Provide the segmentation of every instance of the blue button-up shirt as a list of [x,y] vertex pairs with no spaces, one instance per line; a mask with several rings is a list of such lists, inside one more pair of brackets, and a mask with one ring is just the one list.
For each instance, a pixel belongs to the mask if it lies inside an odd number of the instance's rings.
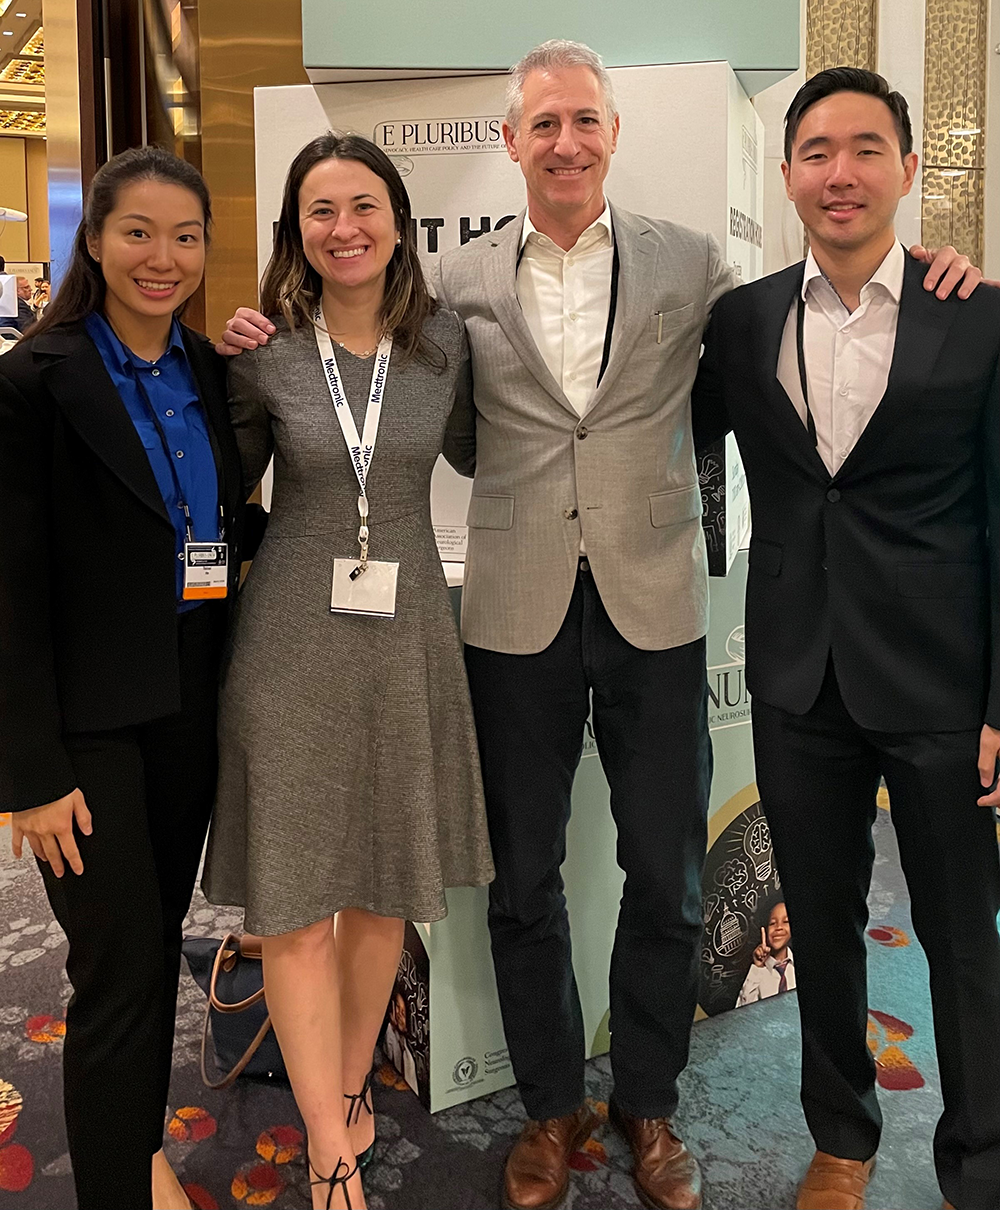
[[[179,321],[173,320],[167,350],[155,363],[143,360],[122,344],[104,317],[94,312],[86,318],[86,326],[144,446],[169,518],[174,525],[178,608],[183,611],[201,603],[182,601],[186,521],[178,493],[178,485],[190,512],[193,540],[211,542],[219,540],[219,505],[217,472],[206,420],[185,350]],[[165,449],[149,409],[154,408],[167,441]]]

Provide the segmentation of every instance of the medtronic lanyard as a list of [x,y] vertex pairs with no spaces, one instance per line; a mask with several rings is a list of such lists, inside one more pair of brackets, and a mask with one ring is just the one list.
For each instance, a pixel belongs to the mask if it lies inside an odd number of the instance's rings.
[[796,333],[796,343],[798,367],[801,387],[806,413],[806,427],[813,444],[818,447],[818,439],[816,426],[809,401],[804,346],[804,322],[806,305],[800,289],[797,296]]
[[[194,542],[192,519],[165,432],[139,372],[129,363],[133,381],[137,387],[159,438],[173,481],[178,503],[185,516],[186,539],[188,543]],[[225,520],[223,506],[220,499],[219,504],[219,542],[225,541]]]
[[330,336],[323,326],[322,309],[318,306],[314,314],[314,326],[317,345],[334,407],[359,485],[358,509],[361,520],[358,539],[360,547],[360,565],[352,579],[366,571],[368,559],[369,531],[368,523],[369,505],[366,489],[366,482],[375,449],[392,346],[392,335],[383,336],[376,351],[362,436],[360,438],[346,395]]

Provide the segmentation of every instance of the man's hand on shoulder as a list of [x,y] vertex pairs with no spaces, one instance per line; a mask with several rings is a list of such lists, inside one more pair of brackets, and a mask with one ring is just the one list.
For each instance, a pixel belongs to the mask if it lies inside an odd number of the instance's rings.
[[958,253],[954,246],[948,245],[935,251],[918,244],[910,247],[909,252],[914,258],[930,265],[924,280],[924,290],[934,291],[939,299],[946,299],[958,285],[959,299],[967,299],[981,283],[1000,288],[1000,281],[985,279],[980,269],[972,264],[968,257]]
[[246,350],[253,350],[262,345],[266,345],[269,337],[276,331],[275,326],[257,310],[241,307],[228,322],[220,340],[215,346],[216,352],[224,356],[235,356]]

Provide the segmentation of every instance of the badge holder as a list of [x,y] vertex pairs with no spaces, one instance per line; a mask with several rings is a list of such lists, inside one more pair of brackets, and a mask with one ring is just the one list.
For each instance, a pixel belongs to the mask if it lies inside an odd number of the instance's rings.
[[220,599],[227,597],[228,583],[228,545],[224,542],[200,543],[187,540],[184,545],[184,576],[182,600],[197,600]]
[[362,495],[357,499],[361,523],[359,530],[360,559],[334,558],[334,564],[330,611],[336,613],[346,613],[372,617],[393,618],[395,614],[396,593],[399,564],[395,562],[368,560],[369,528],[367,523],[369,510],[367,497]]

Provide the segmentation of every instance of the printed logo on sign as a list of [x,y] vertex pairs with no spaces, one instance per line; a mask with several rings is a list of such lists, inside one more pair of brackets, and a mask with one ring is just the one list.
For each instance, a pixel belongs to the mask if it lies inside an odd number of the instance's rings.
[[726,642],[726,650],[731,659],[738,663],[745,663],[745,640],[744,627],[740,626],[732,631]]
[[745,679],[745,646],[744,627],[741,625],[732,630],[726,641],[726,653],[731,662],[708,667],[709,721],[710,730],[717,730],[750,723],[750,698]]
[[381,121],[374,126],[373,141],[397,162],[397,157],[407,157],[426,154],[473,153],[505,150],[502,132],[503,116],[491,116]]
[[414,168],[413,161],[408,156],[395,154],[390,157],[393,164],[401,177],[405,177],[411,174]]
[[478,1072],[478,1063],[473,1057],[465,1057],[456,1064],[453,1074],[454,1083],[461,1087],[467,1086],[474,1081]]

